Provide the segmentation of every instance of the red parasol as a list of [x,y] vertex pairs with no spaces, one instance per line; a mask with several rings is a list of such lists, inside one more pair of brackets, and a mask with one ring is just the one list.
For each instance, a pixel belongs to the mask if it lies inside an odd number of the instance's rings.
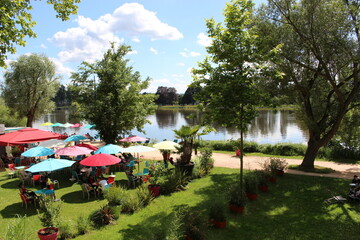
[[98,148],[90,144],[86,144],[83,143],[79,144],[75,145],[75,146],[84,147],[88,148],[95,151],[95,150],[99,149]]
[[120,162],[120,160],[119,158],[109,154],[99,153],[100,154],[95,154],[91,156],[84,159],[85,160],[80,161],[80,164],[86,166],[90,166],[95,167],[112,165],[116,164]]
[[64,139],[64,135],[38,129],[32,128],[25,128],[20,130],[2,135],[0,137],[0,145],[2,146],[6,146],[10,145],[10,146],[29,143],[39,142],[46,141],[52,139]]
[[143,142],[147,140],[147,139],[142,137],[136,136],[129,136],[129,137],[121,139],[119,140],[122,142]]

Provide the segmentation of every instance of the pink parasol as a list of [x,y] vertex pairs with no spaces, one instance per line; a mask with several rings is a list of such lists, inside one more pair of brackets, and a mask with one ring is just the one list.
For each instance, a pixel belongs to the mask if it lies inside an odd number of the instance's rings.
[[85,160],[80,161],[80,164],[86,166],[91,166],[95,167],[112,165],[116,164],[120,162],[120,160],[119,158],[109,154],[99,153],[100,154],[95,154],[84,159]]
[[81,143],[81,144],[74,145],[76,146],[88,148],[94,151],[98,149],[98,148],[90,144]]
[[142,137],[136,136],[129,136],[129,137],[121,139],[119,140],[122,142],[143,142],[147,140],[147,139]]
[[70,127],[73,128],[78,128],[84,126],[79,123],[75,123],[75,124]]
[[69,146],[71,147],[66,147],[56,150],[55,153],[59,155],[72,156],[85,155],[90,154],[93,150],[90,149],[85,147],[73,146]]

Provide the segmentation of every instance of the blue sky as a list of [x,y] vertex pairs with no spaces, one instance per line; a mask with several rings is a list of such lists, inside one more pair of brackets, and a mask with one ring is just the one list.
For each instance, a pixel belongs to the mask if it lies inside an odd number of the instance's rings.
[[[184,93],[191,80],[190,69],[196,67],[198,62],[203,60],[206,53],[205,47],[209,42],[206,33],[205,19],[213,18],[217,21],[223,21],[222,13],[227,0],[148,0],[127,1],[113,0],[83,0],[79,6],[78,14],[72,16],[69,21],[63,22],[55,17],[55,13],[51,6],[42,1],[32,1],[33,7],[32,15],[37,24],[34,29],[37,34],[37,38],[27,39],[27,47],[18,47],[16,55],[8,55],[8,62],[14,60],[22,54],[37,53],[43,53],[55,63],[57,72],[61,77],[61,83],[68,84],[70,73],[75,72],[82,61],[92,62],[101,58],[104,51],[108,49],[111,42],[124,43],[131,46],[132,50],[128,57],[133,68],[141,73],[142,78],[151,77],[151,83],[146,92],[156,92],[158,86],[175,87],[179,93]],[[266,0],[255,0],[256,5]]]

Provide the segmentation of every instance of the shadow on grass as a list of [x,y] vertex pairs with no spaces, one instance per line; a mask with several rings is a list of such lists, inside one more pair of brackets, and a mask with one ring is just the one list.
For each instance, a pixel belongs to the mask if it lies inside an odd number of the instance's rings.
[[[9,205],[8,205],[3,209],[0,212],[3,218],[14,218],[17,214],[22,215],[30,216],[38,214],[37,213],[37,209],[39,207],[38,204],[36,209],[35,206],[32,204],[28,204],[27,210],[25,206],[24,205],[23,207],[21,202],[18,203],[16,203]],[[20,201],[20,196],[19,199]]]
[[63,195],[59,198],[65,202],[70,203],[77,203],[82,204],[86,202],[92,202],[96,201],[100,199],[102,199],[102,197],[95,197],[91,192],[89,200],[87,194],[83,195],[86,197],[83,198],[83,196],[81,189],[80,191],[74,191]]
[[[324,204],[324,200],[334,195],[341,195],[346,197],[349,187],[348,182],[342,179],[289,175],[279,178],[277,184],[269,184],[270,192],[259,194],[258,201],[248,202],[244,215],[232,215],[228,210],[228,188],[238,179],[238,174],[228,174],[216,173],[209,176],[211,183],[205,187],[199,188],[194,191],[194,195],[200,195],[202,200],[191,208],[207,213],[210,206],[215,202],[222,202],[227,213],[228,227],[223,230],[208,228],[208,239],[238,239],[239,235],[243,239],[341,239],[345,236],[349,239],[358,239],[358,226],[360,221],[356,216],[360,211],[360,205],[339,204],[329,205]],[[137,224],[131,225],[120,231],[125,239],[163,239],[167,229],[171,226],[169,215],[161,212],[143,219]],[[193,181],[194,184],[202,179]]]
[[19,187],[19,183],[20,183],[19,179],[15,178],[11,179],[9,179],[4,183],[0,186],[3,188],[6,189],[18,189]]

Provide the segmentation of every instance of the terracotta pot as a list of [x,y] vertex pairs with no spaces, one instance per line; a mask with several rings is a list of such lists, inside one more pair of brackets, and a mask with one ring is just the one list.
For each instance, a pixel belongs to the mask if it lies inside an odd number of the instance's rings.
[[154,197],[156,197],[160,195],[160,185],[149,185],[148,188],[151,192]]
[[277,170],[276,173],[277,176],[283,176],[284,175],[284,171],[282,170]]
[[263,184],[259,184],[258,186],[258,190],[262,192],[268,192],[268,186]]
[[219,228],[222,229],[226,227],[227,222],[225,221],[218,221],[214,219],[212,219],[210,220],[212,224],[215,228]]
[[276,183],[277,179],[274,177],[270,177],[269,180],[269,182],[274,183]]
[[253,201],[257,200],[257,196],[259,195],[252,193],[246,193],[246,195],[249,200]]
[[[48,228],[43,228],[38,231],[38,236],[40,240],[57,240],[59,232],[58,228],[54,227],[46,227]],[[55,232],[45,235],[44,236],[43,232],[47,232],[45,231],[49,229],[54,231]]]
[[236,213],[242,213],[244,212],[244,208],[246,207],[242,206],[238,206],[235,204],[229,204],[229,208],[231,212]]

